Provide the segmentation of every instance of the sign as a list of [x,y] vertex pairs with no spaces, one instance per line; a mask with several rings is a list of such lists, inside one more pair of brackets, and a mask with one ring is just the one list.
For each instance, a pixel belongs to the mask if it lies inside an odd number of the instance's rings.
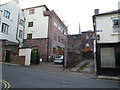
[[104,30],[96,30],[96,32],[102,32]]

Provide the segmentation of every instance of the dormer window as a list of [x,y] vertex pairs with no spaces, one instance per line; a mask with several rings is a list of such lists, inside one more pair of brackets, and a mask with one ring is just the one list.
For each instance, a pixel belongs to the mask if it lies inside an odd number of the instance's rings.
[[10,17],[10,12],[6,10],[4,10],[3,16],[9,19]]

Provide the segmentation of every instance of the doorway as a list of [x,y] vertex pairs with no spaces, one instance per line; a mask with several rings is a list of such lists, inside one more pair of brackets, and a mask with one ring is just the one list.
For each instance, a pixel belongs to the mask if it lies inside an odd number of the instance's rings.
[[11,51],[7,50],[5,52],[5,62],[10,62],[10,57]]

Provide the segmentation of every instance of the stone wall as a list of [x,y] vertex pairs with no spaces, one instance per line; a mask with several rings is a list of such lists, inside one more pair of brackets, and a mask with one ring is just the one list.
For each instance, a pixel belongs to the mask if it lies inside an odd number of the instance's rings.
[[82,57],[83,59],[83,53],[82,55],[81,49],[83,48],[82,43],[82,38],[80,34],[76,35],[68,35],[67,38],[67,48],[66,46],[67,52],[67,65],[69,65],[75,61],[77,61],[81,59]]

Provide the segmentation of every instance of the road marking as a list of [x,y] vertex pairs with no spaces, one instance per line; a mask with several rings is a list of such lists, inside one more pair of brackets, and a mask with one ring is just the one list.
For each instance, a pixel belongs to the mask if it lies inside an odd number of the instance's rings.
[[1,89],[5,90],[4,89],[6,90],[10,88],[10,84],[6,81],[4,80],[0,80],[0,82],[4,84],[4,87]]

